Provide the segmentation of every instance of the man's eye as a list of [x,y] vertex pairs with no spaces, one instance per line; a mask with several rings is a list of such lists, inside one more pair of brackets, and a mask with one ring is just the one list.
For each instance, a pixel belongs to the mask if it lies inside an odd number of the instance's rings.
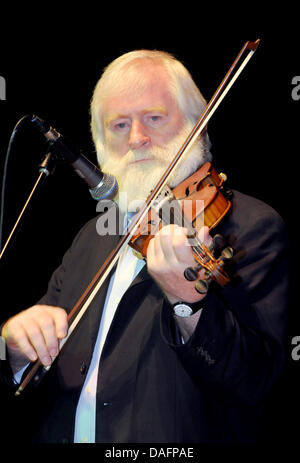
[[129,122],[125,121],[120,121],[122,122],[118,122],[114,123],[112,127],[114,131],[123,133],[128,131],[130,126]]
[[150,122],[151,122],[155,124],[155,123],[159,123],[162,119],[162,117],[158,115],[153,115],[149,117]]
[[162,115],[156,114],[152,114],[154,115],[147,115],[146,120],[147,124],[150,126],[155,127],[159,127],[164,124],[166,118]]

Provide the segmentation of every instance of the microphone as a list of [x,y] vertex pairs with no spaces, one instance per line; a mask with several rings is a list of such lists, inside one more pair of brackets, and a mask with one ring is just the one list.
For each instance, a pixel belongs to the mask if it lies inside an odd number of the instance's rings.
[[59,133],[47,123],[36,115],[32,115],[30,120],[40,131],[51,144],[51,150],[63,160],[70,164],[77,174],[86,182],[89,187],[89,191],[93,199],[97,200],[108,199],[113,199],[116,195],[118,191],[118,185],[116,179],[111,175],[104,173],[83,155],[79,149],[68,141]]

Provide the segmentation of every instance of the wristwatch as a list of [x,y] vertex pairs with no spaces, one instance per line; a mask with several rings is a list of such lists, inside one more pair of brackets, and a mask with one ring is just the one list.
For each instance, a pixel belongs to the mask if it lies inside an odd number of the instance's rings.
[[182,317],[189,317],[194,313],[200,309],[199,305],[199,301],[195,303],[183,302],[181,301],[174,304],[173,304],[172,308],[174,312],[175,315]]

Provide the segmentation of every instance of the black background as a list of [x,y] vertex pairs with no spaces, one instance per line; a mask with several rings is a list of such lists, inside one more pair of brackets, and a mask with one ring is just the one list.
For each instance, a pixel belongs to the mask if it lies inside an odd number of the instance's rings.
[[[93,89],[104,66],[121,54],[133,49],[146,48],[166,50],[174,54],[187,66],[208,101],[246,40],[261,40],[259,47],[240,77],[209,123],[209,130],[216,167],[227,173],[229,186],[267,202],[280,213],[287,225],[290,239],[290,253],[292,280],[286,371],[274,392],[274,399],[269,408],[269,420],[266,424],[266,439],[285,444],[287,449],[297,444],[297,426],[293,423],[300,413],[300,407],[298,398],[300,363],[291,359],[292,338],[300,335],[297,283],[299,254],[298,247],[298,131],[300,102],[292,99],[292,78],[300,74],[296,9],[260,12],[259,5],[246,5],[235,11],[189,5],[189,11],[180,11],[184,5],[165,5],[163,11],[159,11],[159,5],[113,5],[105,10],[100,6],[72,7],[72,11],[60,10],[52,3],[41,10],[41,6],[30,9],[17,7],[2,16],[0,75],[6,79],[6,101],[0,101],[0,168],[2,173],[9,138],[15,124],[23,115],[34,113],[46,120],[59,131],[72,139],[92,161],[96,162],[89,127],[89,104]],[[59,166],[46,181],[33,201],[17,235],[1,262],[1,291],[2,299],[0,320],[35,303],[45,292],[48,280],[79,228],[96,213],[96,204],[91,198],[85,185],[68,166]],[[7,236],[38,175],[38,166],[46,151],[46,145],[41,135],[24,123],[14,143],[8,170],[4,231]]]

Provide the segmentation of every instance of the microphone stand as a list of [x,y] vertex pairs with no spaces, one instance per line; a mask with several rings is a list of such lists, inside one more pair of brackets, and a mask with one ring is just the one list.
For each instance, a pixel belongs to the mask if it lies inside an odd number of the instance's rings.
[[41,182],[42,181],[48,177],[50,173],[54,170],[50,168],[51,157],[51,153],[49,151],[41,163],[39,167],[39,175],[34,185],[32,190],[29,195],[15,223],[4,246],[3,247],[0,254],[0,259],[1,259],[13,235],[19,224],[30,201],[38,186]]

